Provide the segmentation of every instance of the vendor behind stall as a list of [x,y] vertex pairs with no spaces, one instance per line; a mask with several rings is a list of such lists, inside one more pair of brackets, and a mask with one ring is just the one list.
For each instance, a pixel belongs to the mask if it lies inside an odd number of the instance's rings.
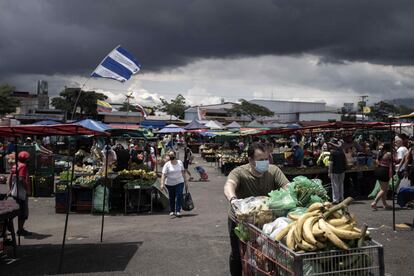
[[[281,170],[275,165],[269,165],[269,154],[264,143],[254,143],[249,146],[248,153],[249,164],[240,166],[231,171],[224,186],[224,193],[226,197],[232,205],[236,199],[246,198],[252,196],[265,196],[273,190],[286,187],[289,182],[288,180]],[[228,220],[228,226],[231,244],[230,265],[230,269],[231,275],[241,275],[241,258],[239,250],[239,243],[238,238],[233,231],[237,224],[230,218]],[[233,206],[228,214],[231,215],[233,211]]]
[[117,171],[127,170],[128,168],[130,157],[128,150],[123,147],[119,142],[117,145],[116,145],[114,150],[117,156],[116,172]]
[[297,167],[301,167],[303,163],[304,155],[304,151],[300,146],[299,144],[295,143],[292,148],[293,154],[292,156],[293,160],[293,166]]
[[[104,149],[103,151],[102,149],[102,154],[104,157],[103,161],[103,165],[100,169],[98,173],[98,175],[100,175],[104,176],[106,168],[108,169],[107,172],[109,173],[113,172],[113,168],[116,166],[117,160],[117,156],[114,150],[108,145],[106,145]],[[106,159],[106,158],[108,158],[107,162]],[[107,164],[107,168],[106,166]]]

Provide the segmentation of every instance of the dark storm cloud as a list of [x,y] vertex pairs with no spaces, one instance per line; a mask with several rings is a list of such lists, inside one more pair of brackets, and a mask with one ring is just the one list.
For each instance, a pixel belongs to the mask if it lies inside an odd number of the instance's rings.
[[195,0],[107,1],[93,1],[75,0],[67,1],[49,0],[13,1],[0,2],[0,74],[85,74],[91,71],[108,52],[119,43],[138,56],[146,71],[156,71],[184,64],[200,58],[228,58],[268,54],[283,55],[296,55],[311,53],[321,56],[321,63],[328,62],[340,63],[344,60],[366,61],[379,64],[414,65],[414,2],[409,0],[404,1],[374,0],[314,0],[310,1],[288,0],[213,0],[199,1]]

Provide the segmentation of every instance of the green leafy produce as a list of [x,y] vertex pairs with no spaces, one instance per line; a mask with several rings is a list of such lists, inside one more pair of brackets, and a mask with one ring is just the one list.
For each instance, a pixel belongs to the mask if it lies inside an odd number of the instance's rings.
[[293,186],[297,197],[298,206],[303,207],[307,207],[316,202],[324,202],[329,200],[327,193],[327,191],[322,184],[322,181],[318,179],[309,179],[304,176],[299,176],[294,178],[290,186]]
[[76,179],[75,184],[79,185],[83,187],[93,187],[96,183],[100,177],[101,176],[92,175],[94,176],[86,176],[80,177]]
[[[60,180],[63,181],[69,181],[71,180],[70,177],[72,172],[70,171],[62,171],[60,174]],[[72,179],[74,178],[73,173],[72,175]]]
[[286,190],[284,189],[275,190],[269,193],[268,196],[269,196],[268,205],[270,209],[279,210],[289,210],[295,208],[297,205],[297,200],[296,195],[292,187],[288,187],[290,188]]
[[234,230],[234,231],[236,235],[240,240],[245,242],[248,241],[249,237],[249,233],[245,226],[241,223],[237,225]]

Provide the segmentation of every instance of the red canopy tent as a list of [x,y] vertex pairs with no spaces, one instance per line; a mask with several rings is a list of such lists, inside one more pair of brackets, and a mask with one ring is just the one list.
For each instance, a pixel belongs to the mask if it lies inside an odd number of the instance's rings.
[[108,133],[87,128],[81,125],[77,124],[59,124],[55,125],[28,125],[6,126],[0,126],[0,136],[7,137],[19,136],[24,135],[34,135],[57,136],[85,135],[105,136],[109,135]]
[[[109,136],[110,134],[106,132],[97,130],[97,129],[88,128],[80,124],[75,123],[71,124],[41,125],[28,125],[8,126],[4,126],[0,127],[0,136],[7,137],[15,137],[23,135],[35,135],[58,136],[88,135],[101,136]],[[69,214],[69,202],[68,205],[65,222],[62,246],[59,263],[59,269],[58,273],[60,273],[62,265],[66,238],[67,229]],[[102,243],[104,213],[104,209],[102,215],[101,238]],[[71,178],[69,189],[71,189],[72,184],[72,180]],[[74,167],[72,164],[72,175],[74,172]],[[15,144],[16,152],[17,150],[17,144]],[[17,163],[17,153],[16,155],[16,165]],[[105,202],[105,192],[103,201]],[[70,197],[68,196],[68,202]],[[104,202],[102,206],[105,206]],[[107,178],[107,175],[104,176]],[[74,155],[72,158],[74,159]]]
[[292,133],[300,131],[316,129],[333,129],[360,128],[384,128],[390,125],[388,124],[390,123],[378,122],[357,123],[353,122],[333,122],[331,123],[326,123],[313,125],[299,128],[294,128],[290,129],[288,128],[284,128],[265,130],[261,132],[254,134],[260,136],[260,135],[273,134],[285,134]]

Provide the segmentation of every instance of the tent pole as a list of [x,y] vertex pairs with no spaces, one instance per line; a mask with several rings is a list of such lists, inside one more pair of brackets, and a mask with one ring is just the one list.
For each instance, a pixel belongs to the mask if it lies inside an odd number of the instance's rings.
[[108,141],[105,146],[105,168],[104,185],[104,189],[103,204],[102,211],[101,230],[100,241],[102,244],[103,240],[103,234],[104,224],[105,206],[106,194],[108,175],[108,159],[110,147],[108,143]]
[[[71,207],[71,201],[72,189],[74,173],[75,159],[75,150],[72,155],[72,165],[69,183],[69,185],[66,190],[67,190],[66,212],[66,216],[65,221],[63,238],[62,243],[60,256],[58,269],[58,273],[61,273],[62,269],[65,245],[67,230],[69,215],[69,214]],[[71,144],[69,139],[69,152],[71,149]]]
[[[391,176],[392,186],[392,211],[393,227],[393,231],[396,231],[395,224],[395,194],[394,196],[395,190],[395,184],[394,175]],[[394,170],[394,150],[395,152],[394,145],[394,141],[392,131],[392,118],[390,118],[389,126],[389,130],[391,143],[391,168],[393,172]]]
[[[18,138],[19,137],[15,136],[14,144],[15,154],[15,168],[16,182],[16,186],[17,198],[19,198],[19,176],[18,159],[18,151],[17,147],[18,145],[17,140],[18,142]],[[18,244],[20,247],[21,243],[21,237],[18,230]],[[12,171],[12,168],[11,169]]]

